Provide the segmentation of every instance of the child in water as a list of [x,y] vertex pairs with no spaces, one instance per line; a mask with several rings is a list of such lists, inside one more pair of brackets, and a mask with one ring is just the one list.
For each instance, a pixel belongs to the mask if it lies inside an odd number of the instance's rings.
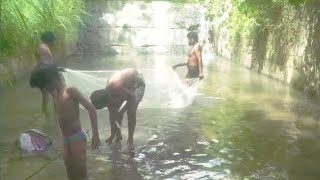
[[[46,88],[43,87],[43,82],[40,81],[42,80],[40,77],[45,75],[45,69],[55,64],[55,62],[50,49],[52,48],[55,40],[55,36],[54,36],[53,32],[48,31],[41,34],[41,40],[42,42],[39,47],[39,52],[37,53],[39,56],[39,61],[38,63],[33,70],[32,73],[29,83],[32,88],[36,87],[40,89],[42,94],[42,113],[46,115],[48,118],[49,114],[47,108],[47,106],[49,98],[49,94]],[[54,106],[55,108],[55,103]]]
[[92,143],[91,145],[93,150],[98,148],[100,144],[100,140],[98,131],[97,114],[95,109],[93,105],[81,94],[77,88],[71,87],[66,87],[65,81],[63,75],[58,71],[62,70],[55,66],[51,66],[45,70],[47,75],[38,78],[44,78],[40,81],[43,82],[42,86],[46,88],[50,94],[53,94],[54,100],[57,107],[57,112],[59,123],[64,139],[64,149],[63,153],[64,161],[69,179],[74,180],[87,179],[86,154],[86,148],[87,138],[86,133],[82,130],[79,116],[79,104],[80,104],[87,109],[91,121],[92,131]]

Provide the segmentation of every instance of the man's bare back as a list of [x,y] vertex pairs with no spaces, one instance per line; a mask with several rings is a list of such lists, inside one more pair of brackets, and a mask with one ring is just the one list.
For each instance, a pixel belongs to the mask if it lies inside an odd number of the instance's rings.
[[[137,108],[144,95],[145,85],[143,78],[136,69],[131,68],[122,70],[112,75],[109,79],[106,88],[94,91],[91,95],[90,98],[93,104],[97,109],[101,109],[108,106],[109,113],[109,117],[111,128],[111,135],[106,141],[107,143],[111,143],[115,137],[117,142],[121,141],[122,139],[121,131],[118,126],[117,123],[121,125],[122,124],[123,114],[127,111],[128,125],[128,143],[133,144],[133,136],[135,128],[136,122],[136,116]],[[127,101],[124,107],[120,106],[125,102],[123,101]]]
[[134,81],[135,82],[133,78],[137,76],[138,74],[137,70],[132,68],[128,68],[120,71],[114,74],[108,81],[107,86],[110,90],[112,94],[121,95],[125,97],[126,98],[131,95],[131,93],[130,89],[132,89],[134,85]]

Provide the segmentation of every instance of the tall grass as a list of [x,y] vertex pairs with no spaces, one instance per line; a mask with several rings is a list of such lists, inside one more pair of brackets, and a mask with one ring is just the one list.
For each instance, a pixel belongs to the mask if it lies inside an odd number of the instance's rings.
[[83,20],[87,15],[84,10],[85,4],[83,0],[0,0],[0,87],[2,83],[7,83],[11,85],[10,80],[14,78],[14,64],[28,64],[34,60],[33,56],[37,51],[40,40],[40,34],[45,31],[52,31],[57,35],[56,45],[63,51],[61,48],[64,43],[66,37],[77,37],[79,26],[84,25]]
[[[79,23],[83,25],[82,18],[86,13],[84,11],[84,2],[81,0],[0,0],[0,57],[14,56],[19,54],[30,55],[35,52],[39,41],[39,37],[42,32],[50,30],[58,34],[76,34],[79,27]],[[0,63],[6,63],[3,62],[5,58],[1,58]]]

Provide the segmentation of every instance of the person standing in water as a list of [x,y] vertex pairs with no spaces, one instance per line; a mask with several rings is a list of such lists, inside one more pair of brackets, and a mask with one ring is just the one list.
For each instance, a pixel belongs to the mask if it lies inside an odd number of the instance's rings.
[[46,70],[50,67],[55,65],[55,62],[51,52],[51,47],[52,49],[55,39],[55,37],[53,33],[49,31],[48,31],[41,34],[41,39],[42,43],[40,44],[38,52],[39,60],[39,61],[33,70],[31,76],[29,83],[32,88],[39,88],[41,92],[42,96],[42,113],[46,115],[46,116],[50,115],[48,114],[47,105],[48,107],[49,94],[46,88],[42,86],[43,84],[42,80],[45,80],[40,76],[46,76]]
[[178,67],[183,66],[187,66],[188,70],[188,72],[186,76],[186,78],[199,78],[200,80],[204,78],[203,71],[202,52],[202,47],[200,43],[198,41],[198,36],[196,32],[189,32],[187,35],[189,45],[192,46],[191,50],[189,51],[187,63],[180,63],[173,66],[172,68],[175,69]]
[[97,114],[95,107],[83,96],[77,88],[73,87],[66,87],[65,81],[63,76],[60,72],[62,69],[55,66],[51,66],[46,69],[46,76],[41,76],[43,82],[42,86],[47,89],[50,94],[55,92],[54,101],[56,105],[59,125],[61,129],[64,140],[64,145],[63,156],[68,176],[70,180],[77,180],[88,179],[87,173],[86,158],[87,137],[84,131],[81,126],[80,120],[79,105],[81,104],[88,111],[91,122],[92,132],[92,140],[91,145],[93,150],[97,149],[100,145],[100,141],[98,129]]
[[121,131],[118,125],[121,125],[123,117],[124,112],[127,112],[128,124],[128,144],[131,145],[133,144],[133,137],[135,129],[136,123],[136,114],[138,106],[144,95],[145,87],[145,83],[143,78],[141,74],[139,74],[137,70],[133,68],[129,68],[120,71],[112,75],[108,80],[106,88],[99,90],[93,92],[90,97],[92,103],[96,109],[101,109],[108,106],[109,113],[109,117],[111,128],[111,136],[105,142],[111,144],[113,140],[116,136],[116,141],[120,142],[122,139]]

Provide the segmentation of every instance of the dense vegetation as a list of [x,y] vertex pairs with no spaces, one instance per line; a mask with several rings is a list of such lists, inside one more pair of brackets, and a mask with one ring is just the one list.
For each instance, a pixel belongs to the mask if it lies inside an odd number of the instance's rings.
[[[296,80],[297,87],[314,95],[320,95],[320,55],[319,51],[320,31],[320,1],[316,0],[231,0],[227,1],[221,0],[193,0],[208,7],[207,18],[213,22],[214,26],[225,27],[228,31],[227,33],[230,41],[229,46],[232,53],[230,58],[234,61],[239,62],[243,60],[241,55],[244,51],[248,51],[251,56],[251,68],[261,72],[267,66],[269,71],[280,72],[286,71],[289,58],[293,58],[293,68],[301,72],[302,75]],[[227,14],[228,17],[221,24],[221,19]],[[303,54],[298,54],[299,49],[303,49]]]
[[[302,74],[294,83],[297,87],[316,95],[320,95],[320,0],[175,0],[169,2],[179,3],[194,2],[199,3],[207,7],[206,16],[216,29],[223,28],[227,29],[227,35],[229,40],[228,47],[231,51],[231,58],[233,61],[240,62],[244,59],[242,56],[243,52],[248,51],[251,57],[250,68],[260,72],[265,70],[267,66],[269,71],[280,72],[285,72],[289,63]],[[49,30],[54,31],[58,37],[58,44],[64,42],[66,34],[77,36],[78,27],[85,24],[83,22],[83,17],[88,15],[84,12],[85,3],[81,0],[2,0],[0,3],[0,76],[3,69],[9,70],[10,63],[10,59],[18,57],[24,61],[30,60],[35,51],[39,41],[39,34],[44,31]],[[218,38],[221,34],[215,34],[213,40]],[[303,53],[296,53],[302,49]],[[144,0],[148,2],[152,0]],[[4,78],[3,75],[0,80]]]
[[[84,8],[85,3],[81,0],[70,0],[66,1],[62,0],[0,0],[0,64],[7,69],[6,70],[10,69],[10,60],[23,57],[23,61],[30,61],[33,55],[36,51],[39,43],[39,37],[42,32],[47,31],[53,31],[57,37],[57,44],[61,44],[64,40],[66,34],[72,35],[77,34],[79,24],[83,24],[82,20],[85,15]],[[0,77],[3,79],[6,77]]]

